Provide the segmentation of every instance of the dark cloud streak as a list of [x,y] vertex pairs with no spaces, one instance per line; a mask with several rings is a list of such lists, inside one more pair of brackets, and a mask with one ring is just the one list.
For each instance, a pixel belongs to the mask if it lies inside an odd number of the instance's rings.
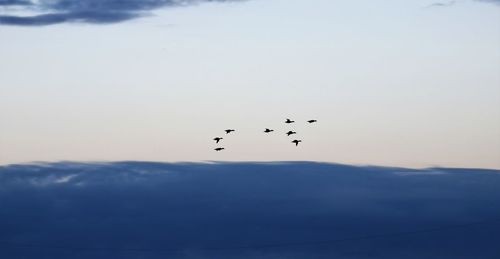
[[7,16],[0,16],[0,24],[22,25],[29,26],[35,26],[48,25],[67,22],[101,23],[113,23],[127,20],[138,17],[138,14],[133,14],[122,12],[106,12],[102,13],[96,12],[80,12],[78,13],[73,13],[49,14],[33,16],[29,17]]
[[0,0],[0,6],[26,6],[30,10],[40,10],[45,12],[44,14],[28,16],[8,15],[0,15],[0,24],[8,25],[31,26],[37,26],[48,25],[71,22],[90,23],[103,24],[120,22],[144,16],[148,14],[152,10],[164,7],[183,6],[206,2],[237,2],[243,0],[83,0],[61,0],[49,1],[43,0],[36,4],[25,0]]
[[0,0],[0,6],[18,5],[31,5],[31,1],[27,0]]

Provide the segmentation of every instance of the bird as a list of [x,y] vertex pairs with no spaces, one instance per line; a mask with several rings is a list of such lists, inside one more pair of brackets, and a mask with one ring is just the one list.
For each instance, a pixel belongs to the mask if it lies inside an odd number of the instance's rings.
[[232,129],[227,129],[225,130],[226,134],[228,134],[236,130]]
[[264,132],[267,133],[273,132],[274,130],[266,128]]
[[285,123],[290,124],[288,123],[292,123],[296,122],[287,118],[285,122]]
[[313,120],[309,120],[306,122],[310,123],[314,123],[318,121],[314,119]]
[[226,148],[222,148],[221,147],[213,149],[218,152],[219,151],[221,151],[225,149]]
[[299,142],[302,142],[302,140],[294,140],[290,142],[295,143],[296,146],[298,146]]
[[293,131],[289,131],[285,134],[287,134],[287,136],[289,136],[293,134],[295,134],[297,133]]
[[224,138],[221,137],[217,137],[212,140],[216,141],[216,143],[220,143],[218,142]]

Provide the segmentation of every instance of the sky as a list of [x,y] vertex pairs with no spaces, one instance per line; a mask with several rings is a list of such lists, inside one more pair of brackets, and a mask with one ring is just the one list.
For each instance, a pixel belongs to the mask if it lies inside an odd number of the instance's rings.
[[[301,160],[414,167],[438,166],[500,168],[500,12],[500,1],[358,0],[306,0],[188,1],[176,0],[122,1],[84,1],[68,0],[46,1],[0,0],[0,164],[63,160],[82,161],[146,160],[153,161],[282,161]],[[286,117],[296,120],[293,126],[283,124]],[[261,133],[266,127],[276,129],[271,135]],[[227,137],[223,131],[232,127],[237,131]],[[297,147],[289,142],[294,138],[304,141]],[[283,134],[288,130],[298,131],[293,138]],[[219,146],[212,139],[217,136],[225,137]],[[306,124],[307,119],[318,119],[316,124]],[[226,147],[224,151],[214,152],[216,146]]]

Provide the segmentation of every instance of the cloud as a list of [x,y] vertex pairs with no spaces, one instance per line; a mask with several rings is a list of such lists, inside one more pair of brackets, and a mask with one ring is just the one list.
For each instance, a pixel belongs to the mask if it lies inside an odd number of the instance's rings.
[[496,4],[500,4],[500,0],[475,0],[478,1],[483,2],[487,2]]
[[[446,2],[438,2],[431,4],[427,6],[428,8],[433,7],[449,7],[454,5],[458,3],[458,1],[454,0]],[[491,3],[500,5],[500,0],[474,0],[472,1],[478,2]]]
[[446,174],[447,173],[442,171],[436,170],[428,170],[426,171],[418,170],[416,171],[407,171],[395,172],[396,175],[405,176],[411,176],[436,175]]
[[451,1],[447,2],[437,2],[429,5],[428,7],[448,7],[453,5],[456,4],[456,1]]
[[0,6],[17,5],[31,5],[31,1],[29,0],[0,0]]
[[[206,2],[237,2],[243,0],[83,0],[41,0],[37,1],[21,0],[0,0],[0,8],[5,7],[11,7],[4,10],[0,17],[0,24],[9,25],[32,26],[50,25],[69,22],[92,23],[98,24],[115,23],[149,15],[152,10],[164,7],[183,6]],[[25,15],[12,14],[12,7],[18,7],[16,11],[20,10],[31,14]]]
[[500,221],[488,221],[500,217],[500,170],[432,168],[423,170],[385,167],[361,167],[337,164],[301,162],[259,163],[162,163],[125,161],[109,163],[77,163],[67,162],[11,165],[0,167],[0,258],[121,258],[125,259],[140,258],[293,258],[393,259],[401,258],[493,258],[500,253],[497,243],[500,237]]

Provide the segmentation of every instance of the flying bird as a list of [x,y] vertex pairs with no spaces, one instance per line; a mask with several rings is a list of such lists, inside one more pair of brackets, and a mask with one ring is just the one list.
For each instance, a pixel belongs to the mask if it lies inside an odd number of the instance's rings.
[[297,133],[293,131],[289,131],[285,134],[287,134],[287,136],[289,136],[293,134],[295,134]]
[[219,151],[221,151],[225,149],[226,148],[222,148],[221,147],[213,149],[218,152]]
[[302,140],[294,140],[290,142],[295,143],[296,146],[298,146],[299,142],[302,142]]
[[314,123],[318,121],[314,119],[313,120],[309,120],[306,122],[310,123]]
[[290,124],[288,123],[292,123],[296,122],[287,118],[285,122],[285,123]]
[[212,140],[216,141],[216,143],[220,143],[218,142],[224,138],[221,137],[217,137]]
[[227,129],[225,130],[226,134],[228,134],[236,130],[232,129]]
[[274,130],[266,128],[264,132],[267,133],[273,132]]

